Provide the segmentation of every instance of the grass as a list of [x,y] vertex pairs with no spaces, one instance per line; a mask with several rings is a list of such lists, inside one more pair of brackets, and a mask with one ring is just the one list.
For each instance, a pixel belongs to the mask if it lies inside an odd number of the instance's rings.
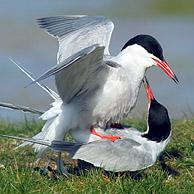
[[[25,193],[29,194],[38,193],[54,194],[65,193],[69,194],[80,193],[94,194],[97,193],[110,194],[123,193],[123,194],[130,193],[136,194],[146,193],[144,194],[151,193],[161,194],[168,193],[179,193],[183,194],[194,193],[194,120],[180,120],[176,121],[172,121],[173,135],[170,143],[166,150],[165,159],[167,164],[180,173],[179,177],[170,175],[164,171],[162,169],[158,162],[153,166],[143,171],[139,172],[140,179],[136,180],[127,175],[129,173],[116,174],[112,173],[108,177],[102,169],[95,169],[86,171],[81,174],[81,176],[75,176],[70,178],[60,177],[57,180],[51,179],[46,176],[42,176],[37,172],[33,172],[33,163],[35,160],[35,155],[31,148],[22,148],[14,150],[14,149],[20,142],[8,139],[0,138],[0,193],[5,194],[11,193],[12,194],[16,193],[20,194]],[[35,121],[20,123],[13,123],[2,121],[0,124],[0,134],[11,134],[23,136],[31,136],[39,131],[44,123],[38,123]],[[134,126],[145,129],[146,125],[144,121],[140,120],[126,120],[125,122],[132,123]],[[170,153],[174,150],[177,150],[181,152],[181,157],[172,157]]]

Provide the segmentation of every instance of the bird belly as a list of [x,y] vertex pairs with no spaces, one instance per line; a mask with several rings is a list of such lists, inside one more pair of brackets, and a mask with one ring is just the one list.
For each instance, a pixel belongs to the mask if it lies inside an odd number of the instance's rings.
[[91,114],[93,118],[93,122],[98,124],[99,127],[105,127],[108,121],[109,122],[118,122],[124,117],[126,117],[134,106],[137,98],[137,94],[133,89],[130,84],[128,80],[126,80],[121,83],[107,83],[102,90],[103,91],[98,91],[98,92],[93,100],[94,105],[92,111],[91,109]]
[[79,118],[77,128],[86,129],[84,128],[90,129],[91,126],[104,128],[111,123],[118,122],[122,119],[128,115],[131,110],[135,105],[141,83],[141,79],[138,80],[133,78],[132,76],[128,76],[123,69],[119,68],[121,69],[115,70],[110,70],[108,73],[106,72],[106,79],[103,79],[105,75],[99,73],[99,77],[95,79],[97,80],[95,83],[91,81],[86,84],[84,88],[88,92],[81,93],[81,95],[76,98],[72,103],[77,107],[78,113],[77,117]]

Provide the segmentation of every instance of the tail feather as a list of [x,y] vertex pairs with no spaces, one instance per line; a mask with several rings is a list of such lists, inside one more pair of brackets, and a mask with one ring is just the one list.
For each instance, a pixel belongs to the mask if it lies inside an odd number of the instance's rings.
[[[63,117],[64,116],[60,114],[56,116],[46,121],[46,122],[43,128],[41,129],[43,130],[32,138],[37,139],[42,139],[51,142],[54,140],[57,140],[62,141],[67,130],[66,124],[68,124]],[[36,150],[34,151],[39,153],[37,154],[39,154],[43,153],[46,148],[44,145],[36,144],[34,144],[33,147]]]
[[55,117],[61,113],[62,111],[61,107],[63,102],[60,100],[56,101],[55,100],[52,104],[52,106],[48,111],[44,112],[45,113],[41,115],[40,118],[43,120],[49,120]]
[[[50,142],[54,140],[63,140],[63,139],[68,127],[67,127],[70,121],[69,122],[64,118],[60,118],[63,117],[61,113],[62,111],[61,107],[62,103],[63,103],[58,94],[46,86],[37,82],[36,83],[36,84],[49,94],[55,101],[52,105],[53,107],[44,113],[42,114],[41,119],[46,120],[46,122],[41,132],[36,135],[31,139],[34,140],[38,140],[42,139],[44,141],[48,141]],[[38,142],[30,141],[26,141],[16,148],[34,144],[33,145],[33,147],[38,154],[40,156],[45,150],[48,146],[43,144],[39,144]],[[31,72],[30,72],[26,69],[20,65],[16,63],[13,59],[10,59],[19,69],[33,81],[35,80]]]
[[0,137],[4,137],[14,139],[25,141],[24,143],[28,143],[37,145],[51,148],[53,151],[62,152],[68,152],[73,155],[83,144],[74,142],[59,141],[53,140],[55,141],[46,141],[42,139],[37,139],[25,137],[16,136],[12,135],[6,135],[0,134]]
[[41,139],[28,138],[22,137],[11,135],[6,135],[0,134],[0,137],[4,137],[9,138],[16,139],[20,140],[25,141],[24,143],[16,147],[15,149],[19,149],[17,148],[29,145],[33,145],[32,144],[40,146],[38,151],[37,158],[41,158],[42,156],[42,155],[47,148],[51,146],[51,142],[50,141],[46,141]]
[[[49,110],[47,112],[47,118],[43,117],[45,118],[46,122],[43,127],[41,132],[32,137],[34,140],[40,139],[51,142],[51,141],[56,140],[63,140],[65,134],[67,130],[65,130],[68,123],[68,121],[64,119],[62,114],[59,113],[61,113],[61,109],[59,105],[58,108],[55,107],[55,109],[60,109],[58,111],[56,110],[53,115],[53,112]],[[34,151],[38,153],[38,157],[42,157],[41,156],[44,152],[46,150],[47,146],[31,142],[30,141],[26,141],[17,147],[16,149],[20,147],[22,147],[33,144]],[[51,112],[52,114],[50,114]],[[61,106],[61,103],[60,104]]]
[[25,137],[21,137],[12,135],[8,135],[0,134],[0,137],[4,137],[14,139],[16,139],[29,142],[30,143],[35,143],[49,147],[51,146],[51,143],[48,141],[43,140],[39,139],[29,138]]
[[[50,127],[54,120],[54,117],[53,119],[47,120],[44,126],[43,127],[41,132],[32,137],[34,139],[42,139],[50,142],[50,139],[47,134],[49,131],[50,129],[51,131]],[[42,154],[43,154],[47,147],[44,145],[39,144],[35,144],[33,145],[34,151],[38,153],[38,157],[40,158]],[[20,146],[25,146],[30,144],[30,142],[24,142],[23,145]]]
[[[56,100],[60,98],[58,94],[46,86],[42,84],[41,84],[38,82],[36,82],[36,84],[49,94],[54,100]],[[26,75],[33,81],[35,81],[35,80],[31,72],[14,61],[13,59],[9,58],[11,62],[12,62]]]
[[17,110],[25,112],[29,112],[35,114],[41,115],[45,112],[40,111],[30,107],[25,106],[15,105],[10,103],[0,102],[0,107],[6,108],[10,109]]

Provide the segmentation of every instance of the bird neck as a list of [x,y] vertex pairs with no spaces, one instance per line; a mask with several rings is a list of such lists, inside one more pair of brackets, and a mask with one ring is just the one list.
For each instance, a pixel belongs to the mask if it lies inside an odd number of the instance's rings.
[[130,76],[134,75],[134,76],[143,78],[144,75],[147,68],[153,65],[153,63],[150,59],[150,55],[144,48],[136,44],[134,45],[129,46],[123,50],[118,54],[117,59],[119,60],[118,62],[125,70],[129,72]]
[[171,130],[171,125],[167,110],[163,110],[165,109],[154,99],[151,103],[150,109],[149,109],[147,130],[142,136],[148,139],[149,140],[158,142],[165,141],[170,136]]
[[169,128],[165,128],[165,127],[163,128],[159,128],[155,129],[149,128],[147,133],[143,134],[142,136],[148,139],[148,140],[158,142],[158,143],[164,141],[169,137],[171,130]]

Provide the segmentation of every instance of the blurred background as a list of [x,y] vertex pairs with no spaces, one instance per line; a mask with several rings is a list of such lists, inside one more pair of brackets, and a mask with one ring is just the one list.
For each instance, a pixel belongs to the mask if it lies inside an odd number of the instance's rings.
[[[194,116],[194,13],[194,0],[171,0],[143,0],[139,1],[131,0],[124,0],[120,1],[116,0],[86,0],[82,1],[72,0],[59,0],[55,1],[47,0],[19,0],[15,1],[11,0],[0,0],[0,97],[0,101],[5,102],[9,102],[21,105],[25,105],[42,110],[47,110],[50,106],[52,99],[38,87],[34,84],[26,88],[23,88],[31,82],[8,58],[10,57],[34,73],[35,78],[51,67],[56,64],[56,55],[58,48],[57,40],[48,35],[42,30],[38,26],[36,22],[37,18],[49,16],[74,14],[93,15],[102,15],[106,16],[114,22],[115,26],[111,42],[111,53],[116,54],[120,51],[123,45],[132,37],[138,34],[149,34],[157,38],[161,44],[164,50],[164,55],[169,64],[176,73],[181,84],[177,85],[165,75],[162,71],[155,67],[148,70],[147,74],[154,93],[157,99],[168,108],[171,118],[179,119],[180,118],[190,118]],[[136,106],[131,115],[134,117],[143,117],[147,109],[146,105],[147,101],[143,87],[141,89],[140,95]],[[5,109],[0,109],[0,119],[4,119],[20,121],[24,119],[24,114],[17,111],[13,111]],[[44,82],[53,89],[55,88],[53,79],[49,79]],[[31,117],[28,113],[26,117]]]

